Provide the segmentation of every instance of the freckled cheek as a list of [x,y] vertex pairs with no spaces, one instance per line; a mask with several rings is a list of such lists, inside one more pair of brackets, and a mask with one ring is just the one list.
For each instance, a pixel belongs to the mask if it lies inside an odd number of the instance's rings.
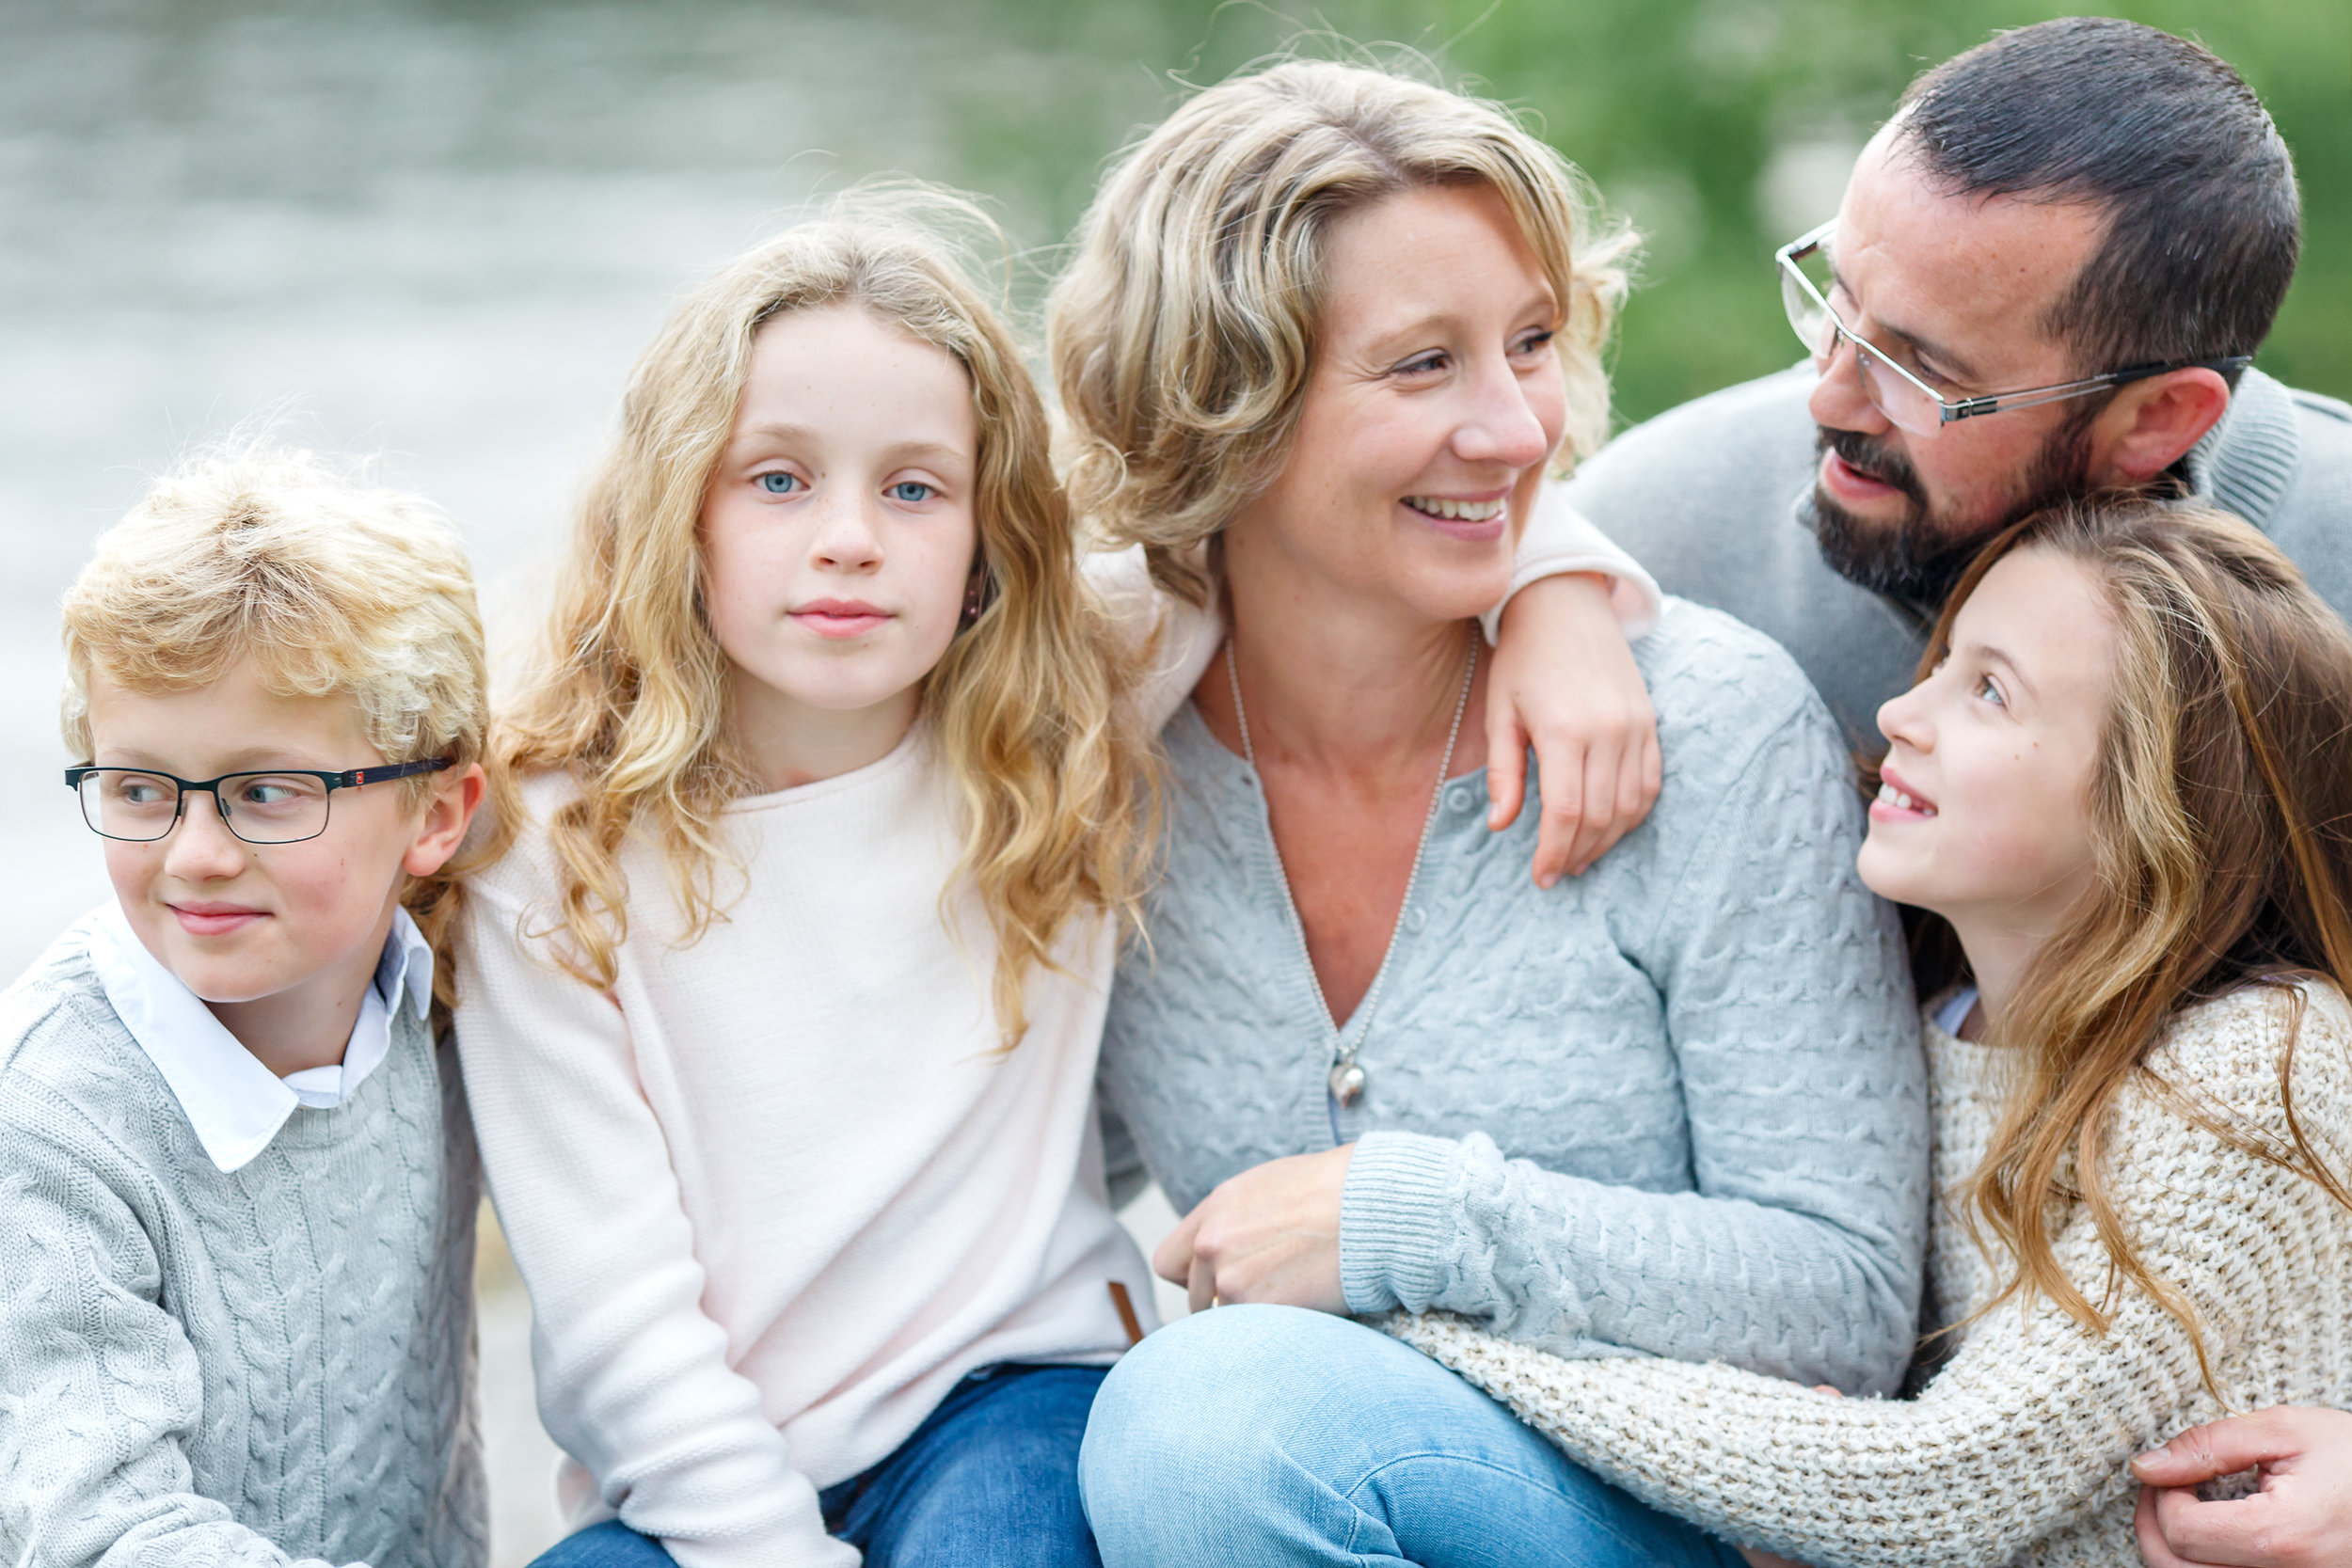
[[1450,421],[1438,417],[1438,404],[1409,405],[1385,410],[1360,410],[1353,422],[1329,433],[1315,452],[1311,476],[1315,489],[1336,498],[1352,493],[1383,509],[1402,491],[1409,490],[1444,451],[1453,428]]
[[798,530],[776,526],[753,526],[770,518],[739,519],[723,512],[707,516],[703,528],[703,566],[706,596],[715,610],[722,602],[752,614],[776,608],[787,597],[795,571],[806,552]]
[[[305,854],[288,855],[266,869],[284,915],[280,939],[306,952],[336,954],[364,936],[383,909],[382,898],[399,877],[396,859],[387,848],[371,854],[357,851],[358,833],[315,841]],[[382,845],[390,846],[396,828],[379,828],[371,821],[364,830],[369,835],[383,833]]]
[[144,897],[162,875],[165,852],[163,845],[128,844],[113,840],[102,840],[106,872],[119,898],[129,907]]

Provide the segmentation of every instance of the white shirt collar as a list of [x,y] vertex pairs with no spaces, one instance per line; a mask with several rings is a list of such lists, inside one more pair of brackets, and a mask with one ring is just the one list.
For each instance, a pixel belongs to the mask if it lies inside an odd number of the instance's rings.
[[151,953],[132,930],[119,904],[110,902],[86,919],[91,960],[110,1005],[169,1086],[211,1160],[225,1173],[239,1169],[262,1151],[297,1107],[332,1108],[347,1100],[389,1053],[392,1009],[405,1001],[421,1020],[430,1010],[433,952],[405,909],[397,909],[384,951],[340,1064],[296,1071],[281,1080],[244,1048],[196,995]]

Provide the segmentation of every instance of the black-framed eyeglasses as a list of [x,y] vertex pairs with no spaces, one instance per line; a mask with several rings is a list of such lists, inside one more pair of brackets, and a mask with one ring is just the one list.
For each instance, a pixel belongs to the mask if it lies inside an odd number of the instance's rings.
[[116,767],[78,766],[65,769],[65,783],[76,791],[85,823],[102,836],[126,842],[154,842],[167,837],[183,816],[188,793],[211,793],[223,825],[241,841],[259,845],[292,844],[319,836],[327,827],[331,792],[443,770],[454,766],[452,758],[435,758],[338,771],[286,768],[232,773],[203,781],[187,780],[156,770]]
[[1870,402],[1894,424],[1916,436],[1933,438],[1946,423],[2085,396],[2177,370],[2201,368],[2226,372],[2246,368],[2253,362],[2249,356],[2141,365],[2070,382],[1959,400],[1947,400],[1901,363],[1851,331],[1801,265],[1823,250],[1835,230],[1834,220],[1788,244],[1775,253],[1785,311],[1792,329],[1813,356],[1817,369],[1825,373],[1841,340],[1854,346],[1860,376]]

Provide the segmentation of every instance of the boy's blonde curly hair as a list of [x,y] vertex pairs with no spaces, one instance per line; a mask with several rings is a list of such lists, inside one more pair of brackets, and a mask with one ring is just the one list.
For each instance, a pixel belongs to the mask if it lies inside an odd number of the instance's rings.
[[[154,481],[130,512],[106,533],[62,601],[63,641],[68,664],[60,728],[76,756],[90,756],[89,689],[94,675],[142,693],[202,689],[249,659],[268,689],[285,696],[348,696],[357,704],[363,736],[390,763],[446,756],[459,770],[482,758],[487,724],[487,686],[483,634],[469,566],[456,532],[437,508],[416,497],[370,486],[309,452],[257,447],[199,458]],[[443,1009],[455,1000],[446,944],[457,913],[464,854],[437,875],[413,879],[402,896],[437,953],[435,993]],[[399,782],[411,808],[436,787],[430,776]]]

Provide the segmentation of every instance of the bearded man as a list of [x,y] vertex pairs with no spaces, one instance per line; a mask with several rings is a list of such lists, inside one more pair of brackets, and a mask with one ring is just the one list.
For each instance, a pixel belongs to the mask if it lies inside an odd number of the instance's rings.
[[2004,526],[2054,500],[2110,488],[2149,489],[2203,496],[2266,531],[2337,610],[2352,615],[2352,406],[2284,386],[2249,366],[2291,282],[2299,246],[2299,204],[2289,150],[2254,94],[2228,64],[2197,45],[2131,22],[2075,17],[2007,32],[1924,74],[1861,154],[1835,221],[1779,253],[1784,305],[1813,362],[1699,399],[1621,435],[1568,483],[1569,499],[1651,569],[1666,591],[1728,610],[1788,646],[1857,742],[1875,742],[1878,705],[1908,686],[1932,620],[1972,554]]

